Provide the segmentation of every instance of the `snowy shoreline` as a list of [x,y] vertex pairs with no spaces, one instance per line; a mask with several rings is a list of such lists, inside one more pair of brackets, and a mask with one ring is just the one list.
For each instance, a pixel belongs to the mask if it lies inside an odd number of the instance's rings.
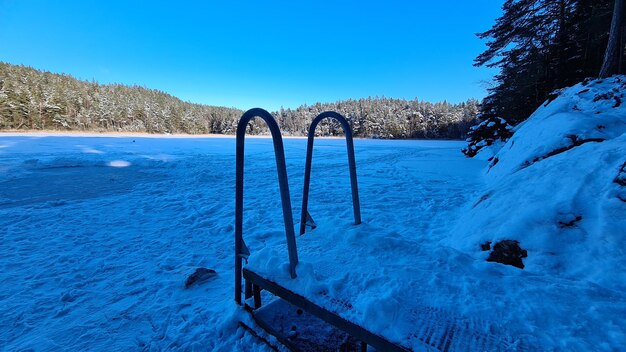
[[[80,131],[55,131],[51,130],[43,131],[0,131],[0,137],[73,137],[96,138],[100,137],[111,138],[127,138],[131,137],[142,138],[186,139],[199,138],[218,138],[233,139],[237,136],[230,134],[154,134],[142,132],[102,132]],[[462,140],[448,139],[394,139],[366,138],[354,137],[355,140],[370,140],[405,141],[462,142]],[[316,136],[315,139],[327,139],[332,140],[339,139],[343,140],[345,137],[342,135],[338,136]],[[271,139],[271,135],[246,135],[246,138]],[[282,135],[282,139],[307,139],[307,136],[300,136]]]

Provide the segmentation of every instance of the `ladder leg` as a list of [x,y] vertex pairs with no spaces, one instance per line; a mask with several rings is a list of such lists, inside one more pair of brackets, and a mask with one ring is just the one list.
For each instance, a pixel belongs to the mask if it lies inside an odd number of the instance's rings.
[[252,287],[254,299],[254,303],[255,309],[256,309],[260,308],[262,304],[261,299],[261,290],[259,286],[257,285],[253,285]]
[[249,280],[245,280],[245,298],[246,300],[252,297],[252,284]]

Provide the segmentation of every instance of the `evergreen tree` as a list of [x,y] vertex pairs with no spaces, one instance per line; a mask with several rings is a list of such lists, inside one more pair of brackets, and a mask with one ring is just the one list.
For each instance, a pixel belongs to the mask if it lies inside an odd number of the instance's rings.
[[483,39],[487,39],[487,49],[475,59],[475,66],[499,67],[500,71],[495,78],[495,86],[489,89],[489,93],[483,102],[481,111],[484,118],[502,116],[514,124],[524,120],[556,90],[583,80],[583,78],[597,76],[602,60],[602,53],[607,41],[613,0],[506,0],[503,6],[503,12],[491,29],[477,35]]

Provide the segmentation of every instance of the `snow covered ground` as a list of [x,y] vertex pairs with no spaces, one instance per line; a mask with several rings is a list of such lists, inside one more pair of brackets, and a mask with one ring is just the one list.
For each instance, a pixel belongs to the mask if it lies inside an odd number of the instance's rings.
[[[188,350],[247,351],[266,350],[266,346],[237,326],[238,320],[251,321],[233,302],[234,138],[53,137],[0,135],[0,346],[6,350]],[[395,341],[418,348],[420,328],[406,323],[452,322],[490,338],[492,344],[512,350],[626,350],[626,299],[618,284],[608,286],[597,280],[580,280],[535,266],[537,259],[530,260],[529,271],[489,262],[469,244],[484,239],[462,232],[489,218],[489,213],[471,211],[473,205],[492,185],[485,160],[467,159],[460,152],[462,142],[356,140],[355,149],[364,224],[354,227],[345,146],[342,139],[317,140],[314,156],[309,210],[320,227],[297,239],[301,257],[297,280],[289,280],[285,264],[287,257],[273,151],[270,139],[247,139],[244,208],[244,238],[252,253],[249,265],[300,292],[349,299],[351,307],[342,314]],[[285,139],[285,146],[294,215],[298,221],[306,144],[305,139]],[[216,278],[185,290],[185,279],[199,266],[217,270]],[[511,214],[515,207],[498,210]],[[614,272],[624,268],[602,268]]]
[[[238,319],[248,319],[235,307],[233,294],[234,138],[169,138],[50,136],[35,135],[17,136],[1,135],[0,140],[0,296],[0,346],[7,351],[27,349],[42,350],[66,349],[79,350],[262,350],[267,348],[237,326]],[[459,152],[460,142],[392,141],[357,140],[355,144],[364,221],[379,226],[401,225],[410,230],[412,239],[432,246],[456,216],[457,210],[476,190],[484,162],[465,159]],[[266,245],[283,243],[282,220],[271,140],[256,137],[246,143],[246,182],[244,235],[253,253]],[[350,223],[351,209],[345,143],[340,139],[317,140],[311,189],[311,213],[317,218]],[[299,212],[306,140],[285,139],[286,155],[295,215]],[[217,270],[217,278],[185,290],[184,281],[198,266]]]

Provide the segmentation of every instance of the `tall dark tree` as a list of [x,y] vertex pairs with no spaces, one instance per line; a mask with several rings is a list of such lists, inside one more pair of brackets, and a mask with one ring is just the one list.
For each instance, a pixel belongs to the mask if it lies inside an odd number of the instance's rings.
[[623,56],[624,50],[622,38],[623,36],[623,22],[624,24],[623,15],[624,17],[623,8],[623,0],[615,0],[613,13],[609,37],[602,67],[600,73],[600,77],[603,78],[610,76],[619,72],[621,60]]

